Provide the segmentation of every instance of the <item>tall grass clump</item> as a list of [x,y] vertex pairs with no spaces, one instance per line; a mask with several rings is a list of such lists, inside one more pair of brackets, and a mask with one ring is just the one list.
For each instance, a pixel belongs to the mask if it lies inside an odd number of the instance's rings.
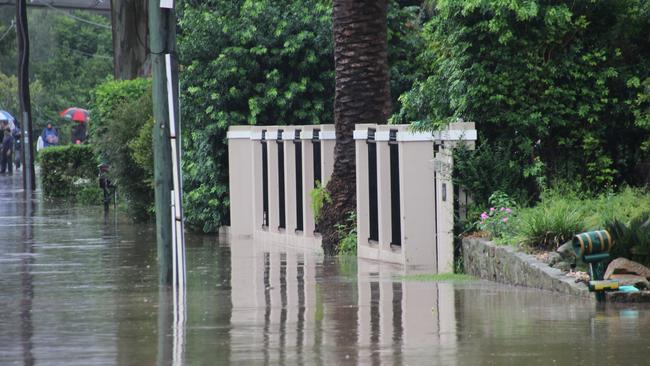
[[590,229],[594,229],[603,228],[609,222],[616,220],[627,223],[639,216],[650,209],[650,195],[646,189],[626,187],[615,193],[606,193],[590,199],[584,200],[585,222],[586,226]]
[[518,215],[514,227],[515,236],[522,239],[520,242],[530,247],[547,250],[555,250],[565,242],[569,240],[577,233],[585,231],[584,216],[577,200],[571,198],[566,199],[553,195],[541,198],[543,199],[537,206],[521,210]]

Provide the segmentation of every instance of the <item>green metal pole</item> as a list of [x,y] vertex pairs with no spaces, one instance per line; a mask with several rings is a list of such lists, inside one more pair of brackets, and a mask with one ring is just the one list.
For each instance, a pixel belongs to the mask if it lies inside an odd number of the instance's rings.
[[[160,0],[149,0],[148,5],[150,45],[150,54],[152,69],[152,93],[154,113],[153,142],[154,164],[155,198],[157,246],[159,269],[159,280],[162,285],[172,285],[172,224],[171,202],[172,178],[172,168],[171,149],[169,141],[169,119],[165,54],[176,56],[176,33],[175,13],[173,9],[160,8]],[[178,104],[174,102],[174,107],[177,113]],[[176,75],[178,70],[173,70],[172,75]]]

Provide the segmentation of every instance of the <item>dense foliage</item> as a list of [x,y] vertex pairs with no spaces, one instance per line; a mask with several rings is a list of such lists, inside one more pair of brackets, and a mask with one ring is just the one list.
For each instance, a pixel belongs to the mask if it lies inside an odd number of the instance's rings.
[[[534,248],[548,250],[554,250],[580,232],[618,227],[622,236],[633,237],[638,234],[639,218],[644,216],[650,206],[650,193],[646,190],[641,189],[625,188],[615,194],[605,193],[594,196],[578,189],[566,186],[543,191],[539,203],[533,207],[513,208],[508,220],[494,230],[490,225],[480,226],[484,219],[483,215],[475,218],[477,228],[481,228],[487,232],[500,243],[517,245],[521,244]],[[634,244],[632,240],[626,239],[624,243],[616,243],[612,252],[614,257],[623,256],[628,256],[632,247],[640,243]],[[627,232],[626,225],[637,229]],[[500,205],[495,205],[495,210],[500,211]]]
[[[108,76],[112,75],[112,35],[110,29],[102,28],[64,16],[60,15],[53,17],[52,27],[49,31],[53,38],[54,44],[45,60],[34,64],[34,72],[36,77],[42,84],[47,93],[42,102],[34,104],[36,127],[42,128],[43,120],[59,118],[57,113],[71,106],[87,107],[90,101],[92,92],[95,86],[104,81]],[[96,23],[110,26],[110,21],[105,17],[84,12],[77,15]]]
[[44,196],[49,199],[58,198],[74,199],[87,186],[97,186],[97,161],[92,146],[88,145],[68,145],[64,146],[59,146],[49,147],[39,151],[38,157],[41,168],[42,188]]
[[[284,125],[333,123],[332,106],[334,94],[334,81],[332,37],[331,2],[319,0],[282,1],[215,0],[204,2],[185,2],[179,21],[180,28],[179,45],[182,68],[181,77],[182,105],[185,151],[184,162],[187,221],[190,225],[207,232],[214,231],[222,224],[228,222],[228,194],[226,133],[229,125]],[[391,91],[397,105],[397,96],[409,89],[414,79],[416,64],[412,62],[421,45],[418,8],[394,1],[390,5],[388,18],[389,60],[391,67]]]
[[275,125],[332,123],[333,70],[330,9],[320,1],[310,0],[292,2],[264,1],[224,1],[195,6],[186,2],[179,22],[181,31],[179,39],[182,69],[181,75],[182,105],[185,150],[184,163],[187,222],[191,225],[206,232],[214,231],[228,220],[228,178],[226,134],[229,125]]
[[[106,17],[93,12],[81,11],[71,11],[72,16],[65,15],[69,11],[35,8],[29,8],[28,18],[30,41],[30,89],[32,104],[32,116],[35,132],[39,132],[49,119],[61,127],[65,127],[66,122],[58,120],[60,111],[72,106],[87,107],[94,87],[112,74],[112,48],[110,20]],[[15,77],[17,71],[16,40],[15,28],[10,28],[15,15],[15,8],[5,6],[0,8],[0,37],[8,30],[4,38],[0,39],[0,109],[7,110],[15,116],[19,114],[19,107],[17,103],[17,85]],[[86,20],[101,26],[79,20]]]
[[[648,158],[648,93],[650,69],[650,4],[646,1],[559,1],[523,0],[511,1],[475,0],[465,1],[448,0],[435,2],[431,19],[423,28],[427,46],[420,55],[421,75],[413,89],[400,98],[404,106],[395,120],[402,121],[417,120],[416,127],[432,129],[458,119],[476,121],[482,143],[471,166],[478,175],[462,184],[489,187],[490,181],[506,170],[511,187],[494,187],[515,193],[523,187],[531,195],[558,180],[571,180],[592,191],[601,191],[632,180],[633,170],[640,159]],[[480,155],[489,155],[496,151],[510,160],[494,165],[489,163],[495,160]]]
[[627,222],[623,220],[615,219],[607,223],[606,227],[613,239],[615,244],[610,252],[613,258],[622,257],[627,258],[640,263],[646,266],[650,265],[650,211],[647,211]]
[[151,94],[151,82],[148,78],[119,81],[106,81],[95,89],[92,105],[93,123],[91,139],[96,152],[102,162],[110,165],[108,175],[112,182],[117,185],[121,197],[125,198],[130,213],[136,220],[146,220],[152,216],[154,202],[152,137],[153,121],[153,108]]

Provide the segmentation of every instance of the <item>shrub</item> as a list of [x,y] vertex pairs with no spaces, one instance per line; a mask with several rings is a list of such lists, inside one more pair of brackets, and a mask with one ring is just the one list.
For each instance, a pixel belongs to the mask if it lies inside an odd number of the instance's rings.
[[453,179],[455,183],[472,193],[472,197],[476,204],[482,207],[489,205],[489,198],[496,191],[509,193],[509,197],[514,201],[524,204],[530,200],[527,187],[534,185],[533,181],[523,175],[520,165],[518,164],[514,146],[510,142],[499,145],[492,145],[487,142],[483,142],[474,150],[469,150],[462,145],[454,151],[454,164]]
[[320,181],[316,181],[316,187],[310,192],[311,202],[311,207],[315,222],[318,222],[322,208],[325,202],[331,203],[331,198],[328,191],[322,185]]
[[94,180],[86,184],[77,187],[76,201],[81,204],[86,205],[98,205],[102,204],[103,200],[103,193],[102,189],[98,185],[98,181]]
[[340,240],[338,247],[338,254],[343,255],[356,256],[357,250],[357,226],[356,213],[354,212],[349,213],[345,224],[338,224],[336,228],[337,229]]
[[110,166],[108,176],[117,187],[120,194],[126,201],[129,214],[138,221],[151,219],[154,205],[152,129],[153,125],[153,109],[151,93],[150,80],[146,79],[136,79],[134,80],[108,81],[100,85],[96,90],[93,102],[94,124],[91,137],[97,154],[103,162]]
[[517,232],[519,236],[523,237],[523,243],[531,247],[547,250],[555,250],[562,244],[569,240],[577,233],[585,231],[585,227],[580,209],[566,201],[560,200],[555,201],[544,202],[533,208],[521,210],[517,220]]
[[[422,29],[426,44],[419,57],[424,69],[412,89],[400,97],[403,107],[396,119],[406,122],[418,121],[418,127],[434,130],[458,119],[476,122],[480,139],[496,149],[510,143],[512,158],[498,165],[483,164],[482,173],[490,179],[499,179],[505,164],[513,164],[504,171],[513,174],[504,179],[508,188],[525,189],[535,196],[537,187],[558,178],[574,179],[593,192],[600,192],[632,179],[631,169],[636,165],[650,136],[650,124],[647,119],[650,64],[650,43],[645,35],[650,24],[650,4],[646,1],[532,1],[432,1],[430,21]],[[517,195],[517,190],[492,187]],[[530,180],[537,185],[525,184],[524,180]]]
[[490,207],[490,209],[482,213],[481,213],[479,222],[476,225],[479,230],[489,232],[493,238],[502,238],[509,232],[510,226],[510,222],[513,212],[510,207],[499,206],[495,207]]
[[576,204],[580,206],[585,213],[585,224],[588,229],[598,229],[603,228],[609,221],[618,220],[627,223],[646,212],[650,206],[650,195],[646,190],[642,189],[627,187],[616,193],[608,193],[602,194],[593,198],[584,198],[580,199],[576,198]]
[[79,191],[77,187],[85,183],[79,184],[79,181],[86,180],[88,184],[96,181],[97,171],[97,160],[91,145],[65,145],[45,148],[39,151],[38,158],[42,173],[42,188],[44,196],[49,199],[56,198],[75,198]]
[[621,220],[615,219],[607,223],[606,227],[615,243],[610,252],[613,258],[624,257],[638,262],[647,266],[650,265],[650,212],[646,212],[634,218],[627,224]]

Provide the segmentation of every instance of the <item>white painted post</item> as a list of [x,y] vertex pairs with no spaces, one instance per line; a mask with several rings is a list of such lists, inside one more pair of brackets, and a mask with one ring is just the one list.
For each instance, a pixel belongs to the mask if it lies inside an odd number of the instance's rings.
[[391,204],[390,155],[388,142],[389,138],[389,131],[382,129],[376,132],[375,136],[377,152],[377,171],[378,213],[378,222],[379,230],[378,234],[379,249],[383,251],[391,252]]
[[291,235],[295,234],[297,226],[296,197],[296,186],[295,175],[296,171],[295,150],[294,140],[295,134],[295,129],[289,127],[284,129],[283,135],[284,153],[284,175],[285,197],[285,215],[286,233]]
[[277,129],[268,129],[266,135],[267,146],[268,186],[268,200],[269,232],[279,232],[278,228],[280,223],[279,216],[279,191],[278,186],[279,182],[278,175],[278,150],[276,141],[278,133]]
[[302,148],[302,157],[303,187],[302,191],[303,203],[303,232],[304,236],[313,237],[315,226],[314,219],[311,207],[311,192],[314,188],[314,177],[313,154],[313,145],[312,141],[313,135],[313,129],[307,127],[301,132]]

